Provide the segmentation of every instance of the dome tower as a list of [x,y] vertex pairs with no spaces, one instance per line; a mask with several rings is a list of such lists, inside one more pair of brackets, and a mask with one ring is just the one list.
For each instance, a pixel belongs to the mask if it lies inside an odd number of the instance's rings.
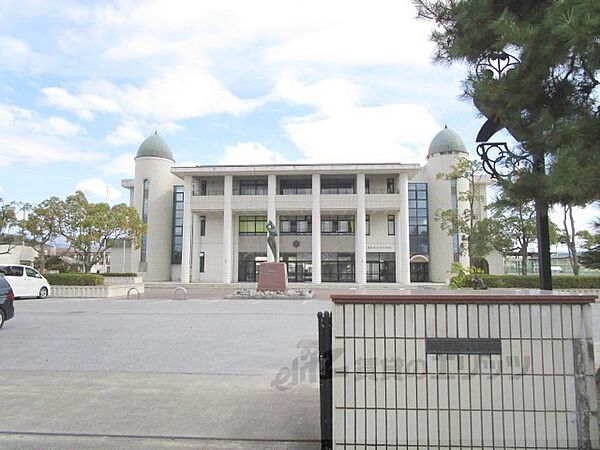
[[173,188],[176,178],[170,171],[171,167],[174,163],[173,153],[165,140],[157,132],[145,139],[139,147],[135,159],[134,200],[134,206],[144,222],[148,224],[148,230],[142,241],[142,247],[132,252],[132,267],[136,268],[146,281],[166,281],[171,279],[171,249]]

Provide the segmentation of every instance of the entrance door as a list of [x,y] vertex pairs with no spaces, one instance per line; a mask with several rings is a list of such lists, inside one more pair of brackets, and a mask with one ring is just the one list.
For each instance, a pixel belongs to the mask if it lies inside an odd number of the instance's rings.
[[411,282],[429,282],[429,271],[427,262],[411,262]]

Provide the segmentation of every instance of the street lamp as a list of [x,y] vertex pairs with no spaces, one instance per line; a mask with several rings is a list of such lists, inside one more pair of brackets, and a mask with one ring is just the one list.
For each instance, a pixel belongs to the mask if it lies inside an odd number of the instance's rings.
[[[498,131],[505,128],[499,117],[487,117],[477,136],[477,153],[482,161],[483,170],[498,181],[507,180],[520,173],[532,173],[543,174],[545,170],[544,153],[516,154],[510,150],[506,142],[489,142],[490,138]],[[549,232],[548,204],[537,197],[535,203],[539,266],[539,289],[552,290]],[[477,64],[475,73],[478,78],[489,77],[499,79],[520,65],[520,60],[514,56],[504,51],[496,51],[491,53]]]

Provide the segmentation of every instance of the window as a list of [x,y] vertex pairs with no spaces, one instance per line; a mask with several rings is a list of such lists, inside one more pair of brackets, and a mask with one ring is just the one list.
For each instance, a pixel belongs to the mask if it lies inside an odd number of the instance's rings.
[[355,178],[323,178],[321,182],[321,194],[352,194],[356,193],[355,186]]
[[322,282],[355,282],[355,262],[353,253],[322,253]]
[[173,204],[172,227],[172,256],[171,254],[172,264],[181,264],[182,258],[183,232],[183,216],[184,188],[181,184],[174,187],[173,194]]
[[266,230],[267,216],[240,216],[239,221],[239,235],[262,235],[266,234]]
[[410,250],[411,256],[417,255],[429,255],[428,225],[427,183],[409,183],[408,187],[409,205],[409,228]]
[[312,193],[312,178],[291,178],[289,179],[281,179],[280,184],[279,195],[308,195]]
[[281,253],[281,260],[286,263],[287,267],[288,279],[289,282],[310,282],[312,279],[312,254],[310,253]]
[[268,188],[267,179],[253,179],[249,180],[239,180],[239,195],[267,195]]
[[365,218],[365,233],[368,237],[370,234],[370,215],[366,215]]
[[395,252],[370,252],[366,254],[367,266],[367,282],[388,282],[392,283],[396,281],[395,270]]
[[41,275],[36,271],[35,270],[28,267],[26,269],[26,274],[28,277],[37,278],[41,278]]
[[[458,202],[457,183],[457,179],[451,179],[451,201],[452,209],[458,212]],[[454,262],[459,262],[460,250],[459,235],[457,233],[452,236],[453,252],[453,258]]]
[[200,216],[200,236],[205,236],[206,234],[206,216]]
[[394,178],[387,178],[387,193],[390,194],[396,193],[395,192],[395,185]]
[[369,178],[365,178],[365,193],[368,194],[370,193],[370,180]]
[[395,235],[395,215],[388,215],[388,221],[387,219],[388,229],[388,235]]
[[355,216],[323,216],[321,220],[321,234],[353,235],[355,232]]
[[[144,178],[143,185],[142,213],[142,222],[146,225],[148,222],[148,214],[149,192],[149,180]],[[147,234],[144,234],[142,237],[140,253],[140,262],[146,262],[147,252]]]
[[200,252],[199,257],[199,271],[200,273],[204,273],[205,269],[205,254],[204,252]]
[[202,196],[206,196],[207,194],[207,180],[201,180],[200,189],[200,195]]
[[252,253],[240,252],[238,255],[238,281],[243,282],[256,282],[258,278],[258,272],[260,263],[267,261],[266,253]]
[[311,234],[312,230],[312,216],[282,216],[280,219],[280,231],[282,235]]

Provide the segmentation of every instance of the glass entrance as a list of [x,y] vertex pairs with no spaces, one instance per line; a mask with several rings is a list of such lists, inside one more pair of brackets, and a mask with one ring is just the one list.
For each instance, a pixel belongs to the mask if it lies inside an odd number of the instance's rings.
[[386,282],[393,283],[396,281],[395,266],[395,252],[389,252],[381,253],[377,252],[373,252],[371,253],[367,253],[367,282]]
[[260,263],[267,261],[266,253],[239,253],[238,262],[238,281],[243,282],[256,282],[258,279],[258,272]]
[[410,266],[411,272],[411,282],[429,282],[429,275],[428,262],[411,262]]
[[312,281],[312,257],[311,253],[283,253],[281,256],[282,261],[287,264],[288,280],[290,282],[308,282]]

